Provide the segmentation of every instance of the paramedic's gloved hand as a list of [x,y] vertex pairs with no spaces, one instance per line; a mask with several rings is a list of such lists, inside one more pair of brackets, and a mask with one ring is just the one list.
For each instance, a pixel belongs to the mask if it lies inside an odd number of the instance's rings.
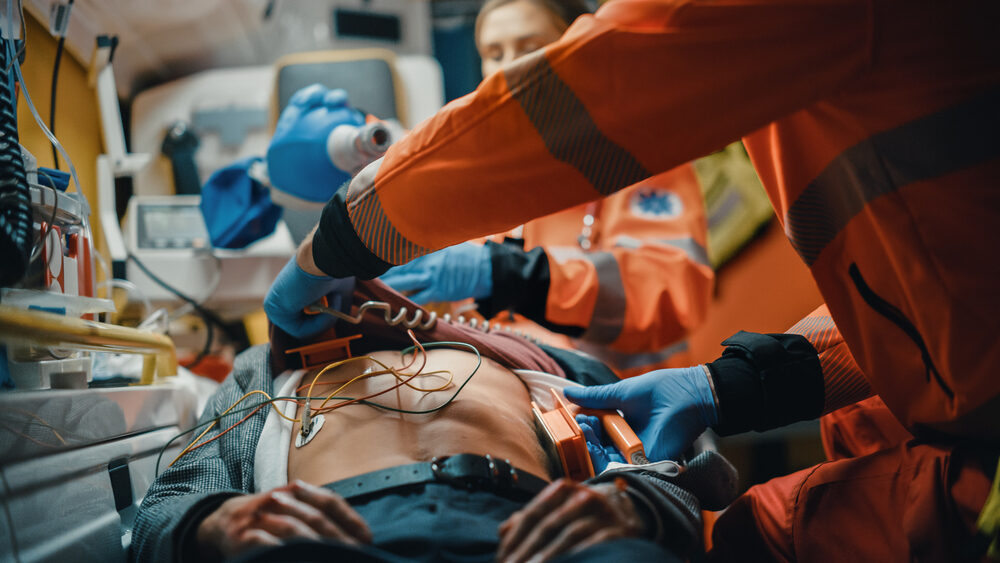
[[309,274],[299,267],[294,255],[274,281],[264,301],[264,309],[270,321],[294,338],[304,338],[316,334],[333,326],[336,317],[326,314],[308,315],[303,312],[304,308],[315,303],[326,295],[330,307],[339,309],[343,303],[348,302],[354,288],[354,278],[336,278]]
[[483,245],[465,242],[415,259],[408,263],[390,269],[380,279],[397,291],[408,293],[410,299],[419,304],[425,304],[429,302],[451,302],[471,297],[478,299],[489,297],[492,292],[492,267],[489,249]]
[[708,375],[702,366],[685,368],[658,370],[608,385],[585,387],[568,387],[563,391],[567,399],[585,408],[606,409],[618,409],[642,441],[648,458],[652,461],[678,458],[706,428],[718,423],[719,417]]
[[318,540],[327,538],[353,545],[372,542],[372,534],[366,522],[342,497],[328,490],[297,480],[287,485],[253,495],[242,495],[228,499],[200,523],[196,532],[197,549],[201,560],[227,559],[252,548],[280,545],[286,539],[301,538]]
[[314,84],[301,89],[292,95],[280,116],[266,154],[268,174],[271,184],[283,196],[293,198],[288,203],[324,205],[342,184],[350,179],[350,174],[334,166],[328,151],[328,140],[332,131],[340,125],[362,126],[365,122],[365,115],[349,106],[347,93],[342,89],[329,89],[319,84]]
[[575,418],[584,435],[595,473],[599,475],[612,462],[623,463],[627,462],[617,448],[606,439],[603,426],[596,416],[578,414]]

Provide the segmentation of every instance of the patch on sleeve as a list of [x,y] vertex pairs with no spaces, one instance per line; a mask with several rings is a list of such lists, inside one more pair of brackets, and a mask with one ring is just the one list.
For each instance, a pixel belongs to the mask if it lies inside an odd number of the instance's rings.
[[674,219],[680,216],[683,210],[683,204],[679,196],[670,190],[657,188],[644,188],[636,192],[631,198],[629,205],[630,211],[637,216],[649,219]]

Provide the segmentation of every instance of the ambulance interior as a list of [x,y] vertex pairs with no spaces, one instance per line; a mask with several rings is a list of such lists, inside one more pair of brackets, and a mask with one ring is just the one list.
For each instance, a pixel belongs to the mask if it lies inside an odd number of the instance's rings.
[[[314,83],[345,90],[351,104],[386,121],[397,132],[415,127],[449,101],[474,90],[481,77],[471,34],[480,2],[473,0],[211,0],[160,2],[116,0],[5,0],[0,7],[5,83],[0,98],[0,201],[21,198],[20,224],[6,208],[2,245],[27,252],[24,268],[0,263],[0,561],[125,561],[135,513],[161,462],[180,454],[208,397],[231,369],[234,355],[269,338],[261,303],[272,281],[319,218],[322,206],[285,206],[272,230],[243,248],[217,248],[209,239],[230,215],[205,216],[202,187],[220,168],[266,153],[277,117],[295,91]],[[721,340],[739,329],[780,333],[821,302],[814,284],[775,224],[764,223],[741,251],[718,270],[714,300],[707,322],[689,340],[692,359],[702,363],[719,355]],[[719,441],[718,447],[738,465],[746,486],[822,459],[817,425],[803,423],[763,442],[747,435]],[[786,285],[768,288],[767,274],[782,270]]]

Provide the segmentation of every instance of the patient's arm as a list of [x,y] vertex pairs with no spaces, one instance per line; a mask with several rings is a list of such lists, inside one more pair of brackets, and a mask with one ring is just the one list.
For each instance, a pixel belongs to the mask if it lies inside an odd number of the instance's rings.
[[561,553],[571,553],[608,540],[639,536],[655,541],[668,550],[682,557],[691,556],[701,549],[701,509],[720,510],[734,499],[738,490],[735,470],[723,457],[712,451],[705,451],[682,468],[670,462],[607,471],[581,485],[561,480],[550,485],[524,508],[510,517],[499,529],[501,541],[498,553],[500,561],[521,561],[551,558]]
[[[253,424],[263,424],[263,414],[245,424],[223,437],[187,454],[161,473],[146,493],[136,519],[130,551],[131,560],[141,563],[169,563],[185,559],[184,545],[190,522],[198,520],[227,499],[252,491],[252,484],[247,478],[253,475],[243,467],[245,459],[252,459],[254,455],[223,455],[224,452],[245,453],[239,448],[245,431]],[[270,376],[270,370],[265,370],[267,358],[266,351],[259,348],[243,354],[237,358],[233,374],[219,388],[206,407],[200,422],[205,422],[220,414],[251,388]],[[220,430],[216,428],[206,434],[205,439],[214,438]],[[253,381],[248,386],[246,380],[235,375],[252,376]],[[171,460],[167,457],[160,466],[161,470]]]
[[286,539],[297,538],[315,539],[328,538],[351,544],[370,543],[372,538],[368,526],[358,513],[340,496],[328,490],[310,485],[300,480],[259,494],[230,498],[204,519],[197,528],[198,558],[203,561],[228,558],[255,547],[279,545]]

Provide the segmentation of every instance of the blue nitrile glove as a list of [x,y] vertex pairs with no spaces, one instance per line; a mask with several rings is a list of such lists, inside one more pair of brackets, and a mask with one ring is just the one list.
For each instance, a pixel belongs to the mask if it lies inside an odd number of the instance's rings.
[[410,299],[419,304],[431,302],[449,302],[469,298],[482,299],[490,296],[492,292],[492,267],[489,249],[483,245],[466,242],[417,258],[410,262],[390,269],[380,279],[397,291],[411,293]]
[[350,178],[349,174],[333,165],[328,152],[327,142],[331,132],[339,125],[362,126],[365,122],[365,116],[360,112],[348,106],[347,93],[342,89],[331,90],[319,84],[313,84],[298,91],[290,99],[279,119],[266,156],[269,180],[273,188],[301,204],[323,205],[329,200],[340,186]]
[[707,427],[717,424],[718,414],[709,380],[702,365],[688,368],[658,370],[608,385],[583,387],[568,387],[563,391],[567,399],[585,408],[604,409],[618,409],[643,443],[648,458],[652,461],[678,458]]
[[622,455],[615,446],[606,444],[603,426],[596,416],[579,414],[574,418],[583,432],[596,475],[602,473],[610,462],[627,463]]
[[264,309],[271,322],[293,337],[302,339],[332,327],[337,318],[327,314],[308,315],[303,312],[304,308],[315,303],[325,295],[331,308],[341,309],[341,304],[348,304],[355,284],[354,278],[334,278],[326,276],[316,276],[301,270],[293,256],[274,281],[264,301]]

